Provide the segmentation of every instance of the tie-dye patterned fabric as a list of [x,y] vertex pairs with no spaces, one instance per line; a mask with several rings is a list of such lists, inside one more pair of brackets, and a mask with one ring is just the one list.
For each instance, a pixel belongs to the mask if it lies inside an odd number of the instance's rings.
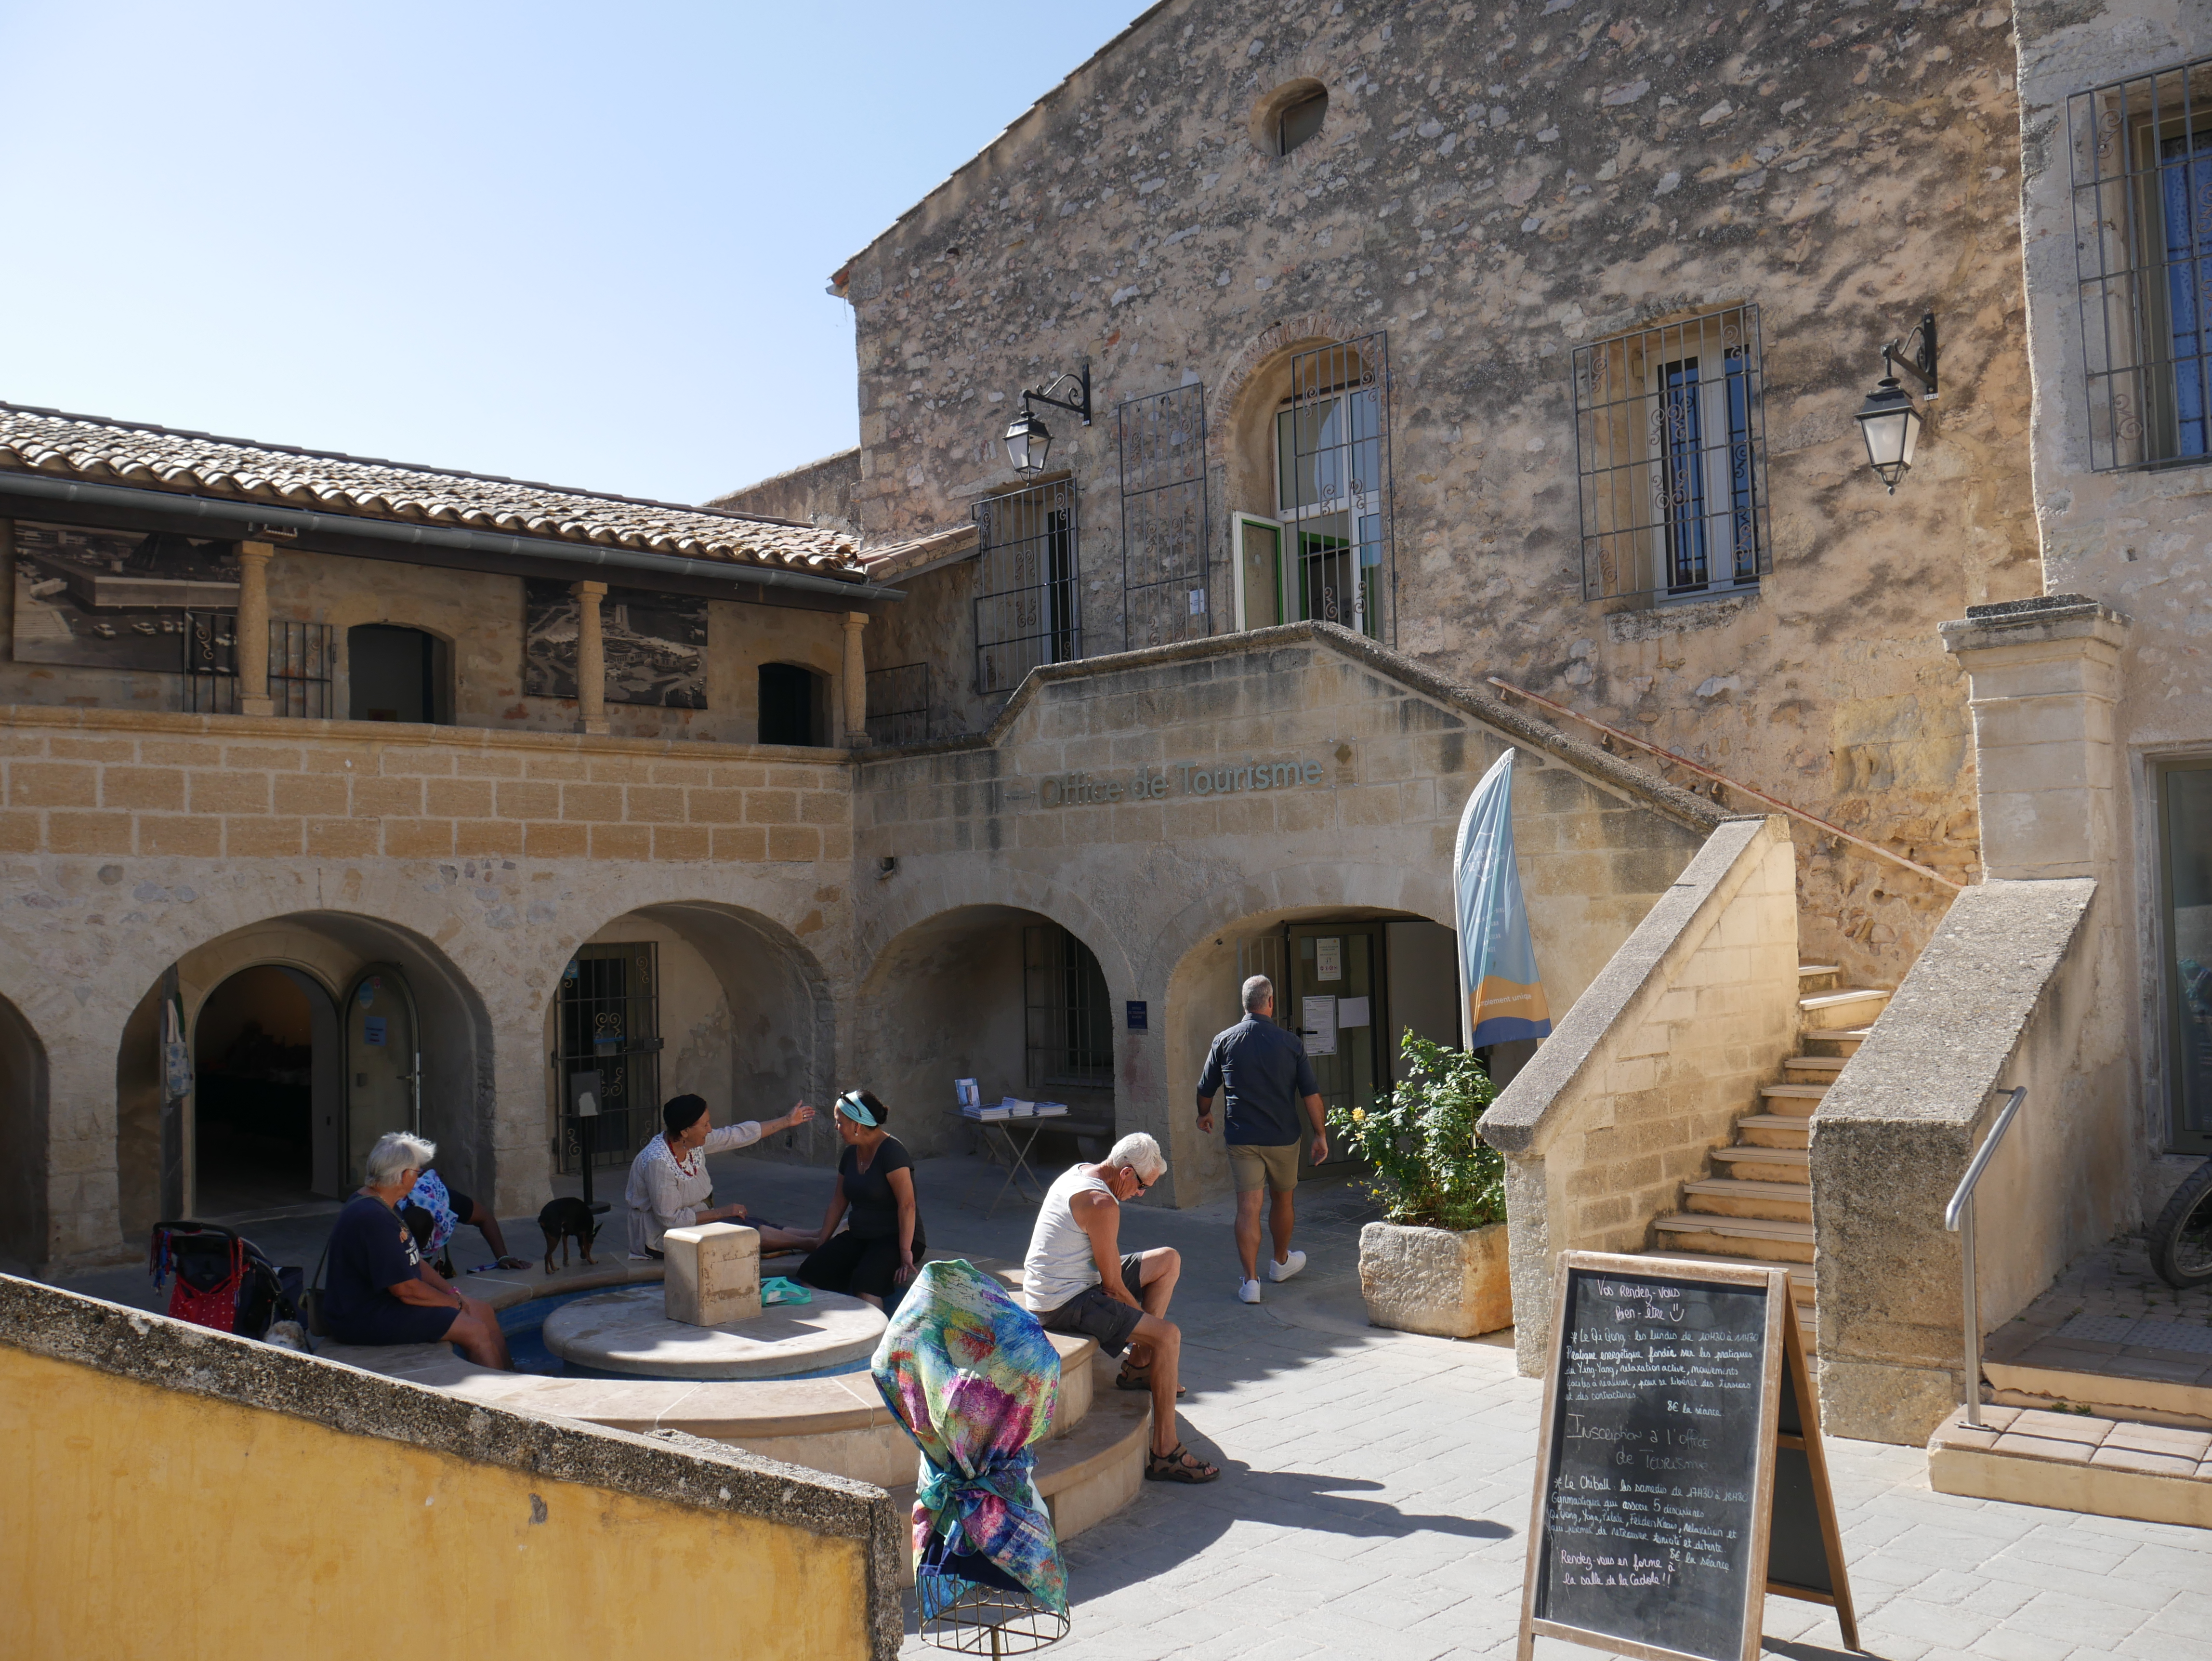
[[[1059,1356],[1042,1327],[1000,1284],[964,1261],[923,1264],[891,1320],[872,1359],[872,1375],[888,1406],[917,1443],[922,1455],[914,1517],[914,1545],[918,1558],[934,1530],[954,1552],[978,1552],[1057,1614],[1066,1609],[1066,1577],[1051,1520],[1035,1484],[1031,1444],[1046,1434],[1057,1400]],[[937,1596],[948,1602],[963,1583],[938,1586]]]

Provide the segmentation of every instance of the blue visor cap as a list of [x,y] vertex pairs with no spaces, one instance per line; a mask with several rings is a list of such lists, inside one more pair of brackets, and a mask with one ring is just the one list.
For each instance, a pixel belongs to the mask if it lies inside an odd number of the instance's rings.
[[860,1099],[857,1092],[848,1092],[838,1098],[835,1105],[835,1110],[864,1128],[876,1128],[878,1123],[872,1113]]

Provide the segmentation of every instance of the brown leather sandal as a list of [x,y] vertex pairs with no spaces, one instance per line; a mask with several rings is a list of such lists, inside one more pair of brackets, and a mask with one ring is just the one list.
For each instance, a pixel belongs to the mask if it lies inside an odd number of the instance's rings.
[[1192,1484],[1209,1482],[1218,1478],[1221,1473],[1218,1468],[1203,1463],[1189,1454],[1185,1444],[1179,1443],[1166,1455],[1155,1454],[1147,1450],[1144,1476],[1146,1481],[1173,1482]]

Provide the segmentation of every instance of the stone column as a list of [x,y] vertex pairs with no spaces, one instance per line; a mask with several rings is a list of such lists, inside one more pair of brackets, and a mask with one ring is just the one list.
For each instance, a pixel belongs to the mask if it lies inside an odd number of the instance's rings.
[[843,742],[855,747],[866,745],[866,699],[865,654],[862,633],[869,620],[866,613],[848,611],[843,618],[842,692]]
[[269,615],[266,581],[267,568],[275,549],[267,543],[245,541],[239,544],[240,589],[235,623],[239,714],[250,716],[270,716],[275,713],[268,678]]
[[578,712],[575,730],[582,733],[605,734],[610,729],[605,706],[605,671],[600,609],[608,585],[596,581],[579,581],[571,586],[578,604],[578,641],[577,662]]
[[1983,863],[1988,878],[2024,879],[2112,876],[2119,856],[2118,800],[2122,766],[2114,739],[2113,707],[2119,692],[2119,660],[2126,642],[2127,619],[2082,595],[2048,595],[2008,604],[1968,607],[1966,618],[1940,625],[1944,644],[1969,676],[1975,734]]

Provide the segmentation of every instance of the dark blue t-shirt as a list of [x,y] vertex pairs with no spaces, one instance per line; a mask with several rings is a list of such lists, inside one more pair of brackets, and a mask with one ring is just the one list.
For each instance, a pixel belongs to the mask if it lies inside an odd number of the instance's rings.
[[362,1194],[342,1209],[330,1238],[324,1304],[328,1321],[346,1324],[368,1317],[374,1311],[401,1305],[389,1287],[416,1277],[422,1260],[411,1235],[396,1211],[372,1196]]
[[1228,1144],[1277,1147],[1301,1141],[1308,1129],[1303,1110],[1304,1097],[1318,1093],[1318,1084],[1299,1038],[1265,1017],[1249,1013],[1243,1021],[1214,1037],[1196,1092],[1201,1101],[1225,1086],[1225,1139]]

